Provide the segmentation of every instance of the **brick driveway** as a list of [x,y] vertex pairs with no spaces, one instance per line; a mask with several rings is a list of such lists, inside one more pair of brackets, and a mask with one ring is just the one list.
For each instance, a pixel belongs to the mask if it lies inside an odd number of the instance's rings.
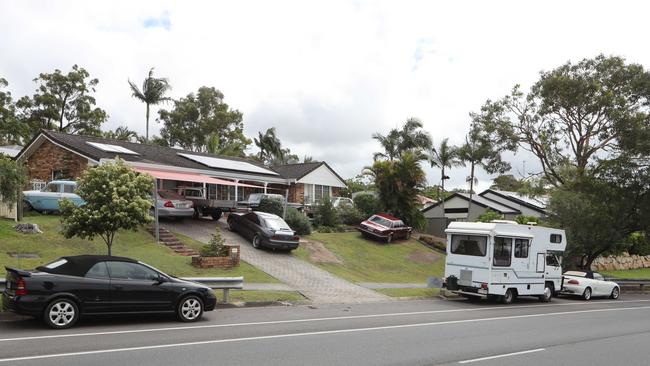
[[[288,253],[254,249],[248,241],[238,235],[227,230],[225,226],[225,219],[220,219],[218,223],[226,243],[239,244],[241,248],[241,258],[252,265],[294,288],[315,303],[356,303],[386,301],[391,300],[387,296],[351,283],[294,256]],[[193,238],[199,241],[207,243],[215,229],[215,222],[210,220],[186,220],[182,222],[165,222],[160,224],[170,230]]]

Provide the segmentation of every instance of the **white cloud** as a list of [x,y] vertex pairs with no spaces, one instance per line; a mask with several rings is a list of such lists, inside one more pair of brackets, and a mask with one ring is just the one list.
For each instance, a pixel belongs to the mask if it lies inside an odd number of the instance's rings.
[[[437,143],[445,136],[460,144],[469,124],[468,112],[478,109],[487,98],[499,98],[515,84],[531,85],[542,68],[548,70],[564,62],[603,53],[623,55],[631,61],[649,65],[650,53],[645,46],[647,5],[635,2],[551,1],[526,2],[508,1],[421,2],[305,1],[184,2],[78,2],[0,1],[0,75],[8,79],[15,97],[34,92],[31,80],[40,73],[79,64],[100,80],[97,96],[98,104],[111,115],[107,128],[123,125],[144,132],[144,106],[130,97],[127,78],[139,83],[153,65],[158,75],[170,78],[173,97],[181,97],[203,85],[213,86],[225,93],[227,103],[243,112],[248,136],[275,125],[284,144],[299,154],[329,161],[344,177],[353,176],[371,162],[372,153],[380,148],[369,138],[374,131],[384,133],[412,116],[420,118]],[[463,186],[467,168],[452,169],[451,186]],[[520,154],[508,158],[519,168],[525,158],[529,171],[535,167],[534,159]],[[439,174],[427,167],[431,184],[436,182]],[[488,175],[480,173],[481,188],[490,184]]]

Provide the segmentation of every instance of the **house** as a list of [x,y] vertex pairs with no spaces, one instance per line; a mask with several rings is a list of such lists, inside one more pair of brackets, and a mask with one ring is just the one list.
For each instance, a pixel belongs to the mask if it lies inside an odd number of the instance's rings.
[[437,201],[423,195],[417,195],[416,198],[418,202],[422,209],[426,208],[436,203]]
[[334,197],[339,196],[340,189],[347,187],[345,182],[326,162],[311,162],[307,163],[300,163],[280,165],[272,167],[272,169],[286,179],[290,185],[288,195],[288,201],[307,205],[319,202],[323,197]]
[[[31,180],[47,182],[56,179],[77,179],[86,168],[111,161],[118,157],[138,171],[149,174],[157,178],[158,189],[172,189],[182,185],[203,186],[209,199],[235,202],[245,198],[249,193],[257,192],[285,194],[293,186],[298,186],[297,181],[309,189],[312,196],[316,195],[315,189],[319,186],[320,194],[336,195],[340,186],[345,187],[344,183],[325,162],[306,170],[299,178],[291,178],[254,160],[243,158],[223,156],[154,145],[115,140],[92,136],[74,135],[50,131],[43,131],[21,150],[16,159],[25,163]],[[336,179],[331,178],[332,173]]]
[[546,207],[549,199],[545,196],[537,197],[528,197],[515,192],[489,189],[479,194],[481,196],[489,199],[509,206],[518,209],[522,215],[531,216],[539,218],[545,218],[547,215]]
[[[425,208],[421,211],[427,222],[426,229],[427,233],[440,237],[446,237],[444,232],[450,221],[476,221],[479,216],[490,210],[500,213],[504,219],[512,220],[522,213],[517,208],[504,204],[476,194],[472,196],[471,212],[469,207],[470,195],[467,193],[454,193],[445,199],[430,206]],[[444,213],[443,210],[443,200],[444,202]]]

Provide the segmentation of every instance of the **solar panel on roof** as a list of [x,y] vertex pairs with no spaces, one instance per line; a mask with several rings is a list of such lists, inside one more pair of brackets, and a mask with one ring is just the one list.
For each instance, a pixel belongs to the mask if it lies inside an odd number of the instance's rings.
[[194,161],[212,168],[223,169],[266,174],[278,175],[277,173],[271,170],[260,167],[250,163],[219,158],[196,155],[181,153],[177,153],[178,155]]
[[139,154],[133,151],[128,149],[121,146],[116,145],[106,144],[94,142],[86,142],[87,144],[106,152],[110,152],[121,153],[126,154],[139,155]]

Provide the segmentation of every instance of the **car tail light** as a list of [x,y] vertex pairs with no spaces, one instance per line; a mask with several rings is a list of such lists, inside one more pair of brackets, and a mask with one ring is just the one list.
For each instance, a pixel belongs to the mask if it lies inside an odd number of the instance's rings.
[[281,237],[277,235],[274,235],[270,238],[273,240],[279,240],[283,239]]
[[17,280],[16,286],[15,295],[20,296],[27,295],[27,292],[25,280],[21,277],[20,276]]
[[483,289],[487,290],[488,288],[488,284],[486,283],[481,283],[481,289]]
[[298,236],[294,236],[293,235],[292,240],[297,241],[299,241],[300,237]]
[[577,285],[579,285],[579,281],[574,279],[571,279],[567,281],[568,284]]
[[173,201],[168,201],[170,200],[166,201],[164,204],[164,207],[170,208],[174,208],[175,207],[173,203],[171,202]]

